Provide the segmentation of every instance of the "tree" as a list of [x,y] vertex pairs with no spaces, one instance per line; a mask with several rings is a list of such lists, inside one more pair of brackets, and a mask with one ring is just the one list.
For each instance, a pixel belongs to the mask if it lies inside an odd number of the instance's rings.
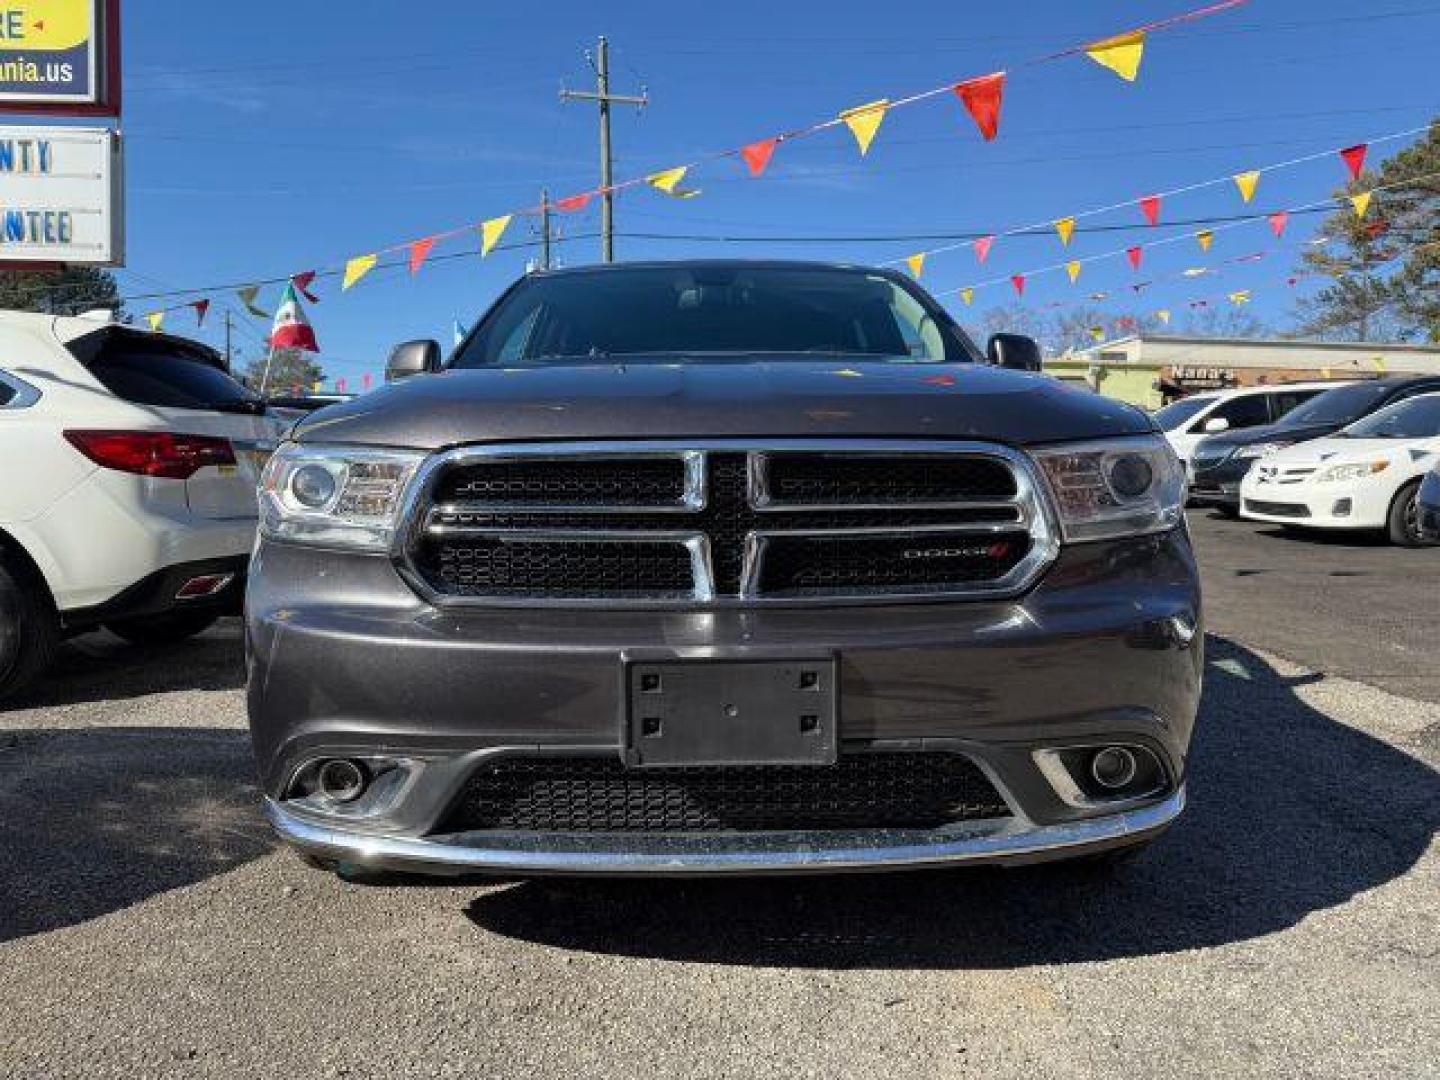
[[1301,272],[1324,277],[1328,282],[1319,292],[1296,305],[1300,334],[1339,340],[1426,339],[1440,342],[1440,174],[1440,121],[1434,121],[1424,139],[1384,161],[1377,172],[1366,171],[1339,194],[1346,197],[1383,188],[1372,195],[1368,213],[1361,219],[1348,202],[1322,223],[1320,233],[1327,241],[1306,251],[1301,260]]
[[1258,338],[1269,332],[1267,325],[1252,312],[1243,307],[1230,304],[1222,307],[1212,303],[1202,308],[1194,309],[1187,314],[1183,326],[1185,333],[1197,336],[1232,338]]
[[0,272],[0,308],[21,311],[42,312],[72,316],[101,307],[122,312],[117,283],[109,271],[99,268],[80,266],[69,266],[57,271],[37,272],[8,270]]
[[315,383],[323,381],[326,377],[323,369],[315,355],[298,349],[283,348],[274,350],[266,375],[267,352],[261,352],[249,361],[244,370],[244,380],[248,386],[264,393],[288,393],[298,387],[302,392],[309,391]]

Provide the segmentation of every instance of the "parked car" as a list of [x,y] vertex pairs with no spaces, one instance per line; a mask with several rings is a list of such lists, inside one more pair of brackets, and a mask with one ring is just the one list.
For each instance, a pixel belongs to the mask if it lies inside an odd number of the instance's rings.
[[1420,532],[1423,539],[1429,543],[1440,543],[1440,464],[1425,476],[1417,495],[1417,508]]
[[17,691],[47,666],[61,637],[103,626],[134,642],[171,641],[201,631],[224,611],[238,611],[257,516],[256,482],[261,461],[272,450],[285,426],[266,415],[265,405],[225,372],[220,355],[200,343],[87,319],[0,311],[0,676],[0,697]]
[[1423,477],[1440,459],[1440,394],[1425,394],[1398,402],[1338,431],[1334,435],[1292,446],[1260,461],[1242,481],[1242,516],[1249,519],[1311,528],[1384,530],[1395,545],[1420,546],[1424,541],[1421,534],[1417,496]]
[[1322,393],[1294,409],[1278,423],[1209,437],[1199,443],[1190,460],[1190,500],[1199,505],[1213,506],[1235,517],[1240,511],[1240,484],[1255,462],[1285,447],[1328,435],[1391,404],[1419,394],[1440,391],[1440,376],[1394,376],[1339,386]]
[[1184,475],[1146,413],[1040,375],[1034,341],[998,334],[982,354],[940,305],[902,273],[814,263],[703,261],[578,268],[529,275],[505,293],[442,369],[437,342],[409,342],[391,356],[389,386],[301,423],[264,473],[260,540],[246,598],[250,723],[268,817],[281,836],[321,865],[457,873],[721,874],[1015,862],[1115,853],[1152,839],[1179,815],[1204,662],[1198,574],[1182,511]]
[[1177,400],[1156,411],[1153,417],[1183,463],[1187,464],[1197,445],[1208,436],[1230,431],[1237,431],[1277,422],[1299,405],[1338,385],[1335,381],[1312,381],[1230,389],[1196,394]]

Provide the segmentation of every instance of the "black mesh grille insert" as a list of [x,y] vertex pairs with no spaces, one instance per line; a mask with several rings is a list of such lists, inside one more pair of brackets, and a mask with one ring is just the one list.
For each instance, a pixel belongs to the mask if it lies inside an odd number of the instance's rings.
[[434,544],[430,564],[442,590],[455,595],[600,597],[638,595],[687,596],[693,587],[689,552],[682,544],[639,542],[608,543],[542,542],[480,535],[448,537]]
[[774,502],[801,504],[883,504],[963,502],[996,502],[1014,499],[1017,493],[1013,472],[1002,462],[989,458],[948,455],[920,456],[831,456],[815,454],[780,454],[770,457],[768,473],[769,491]]
[[1301,518],[1307,518],[1311,516],[1310,508],[1303,504],[1286,503],[1246,499],[1244,508],[1254,512],[1278,517]]
[[435,503],[478,502],[542,506],[668,506],[682,503],[686,470],[680,457],[605,459],[579,457],[564,460],[504,459],[467,464],[447,470],[433,497]]
[[980,536],[917,534],[901,537],[875,536],[837,537],[778,537],[769,539],[762,568],[760,593],[767,595],[801,595],[838,591],[886,590],[912,592],[942,591],[958,584],[996,580],[1015,567],[1030,549],[1029,535],[1019,532],[1002,536]]
[[617,760],[607,758],[505,759],[477,770],[439,831],[506,830],[546,832],[644,832],[667,833],[731,831],[933,828],[960,821],[1009,816],[1009,809],[987,778],[969,758],[948,753],[869,753],[843,756],[833,767],[767,766],[716,768],[628,769]]

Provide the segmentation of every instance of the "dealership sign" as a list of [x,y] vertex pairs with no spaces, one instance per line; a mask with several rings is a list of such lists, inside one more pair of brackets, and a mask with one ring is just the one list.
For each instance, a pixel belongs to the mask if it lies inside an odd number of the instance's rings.
[[7,111],[29,111],[115,115],[118,111],[118,0],[0,0],[0,107]]
[[0,127],[0,263],[62,263],[118,266],[123,260],[122,156],[119,133],[104,128],[10,127]]

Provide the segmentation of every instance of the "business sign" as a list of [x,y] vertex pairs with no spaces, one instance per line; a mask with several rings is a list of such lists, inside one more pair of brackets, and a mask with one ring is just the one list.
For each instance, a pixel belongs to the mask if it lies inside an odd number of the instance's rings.
[[118,28],[118,0],[0,0],[0,110],[117,115],[119,103]]
[[104,128],[0,126],[0,263],[62,263],[118,266],[123,260],[123,202],[121,141],[119,133]]

